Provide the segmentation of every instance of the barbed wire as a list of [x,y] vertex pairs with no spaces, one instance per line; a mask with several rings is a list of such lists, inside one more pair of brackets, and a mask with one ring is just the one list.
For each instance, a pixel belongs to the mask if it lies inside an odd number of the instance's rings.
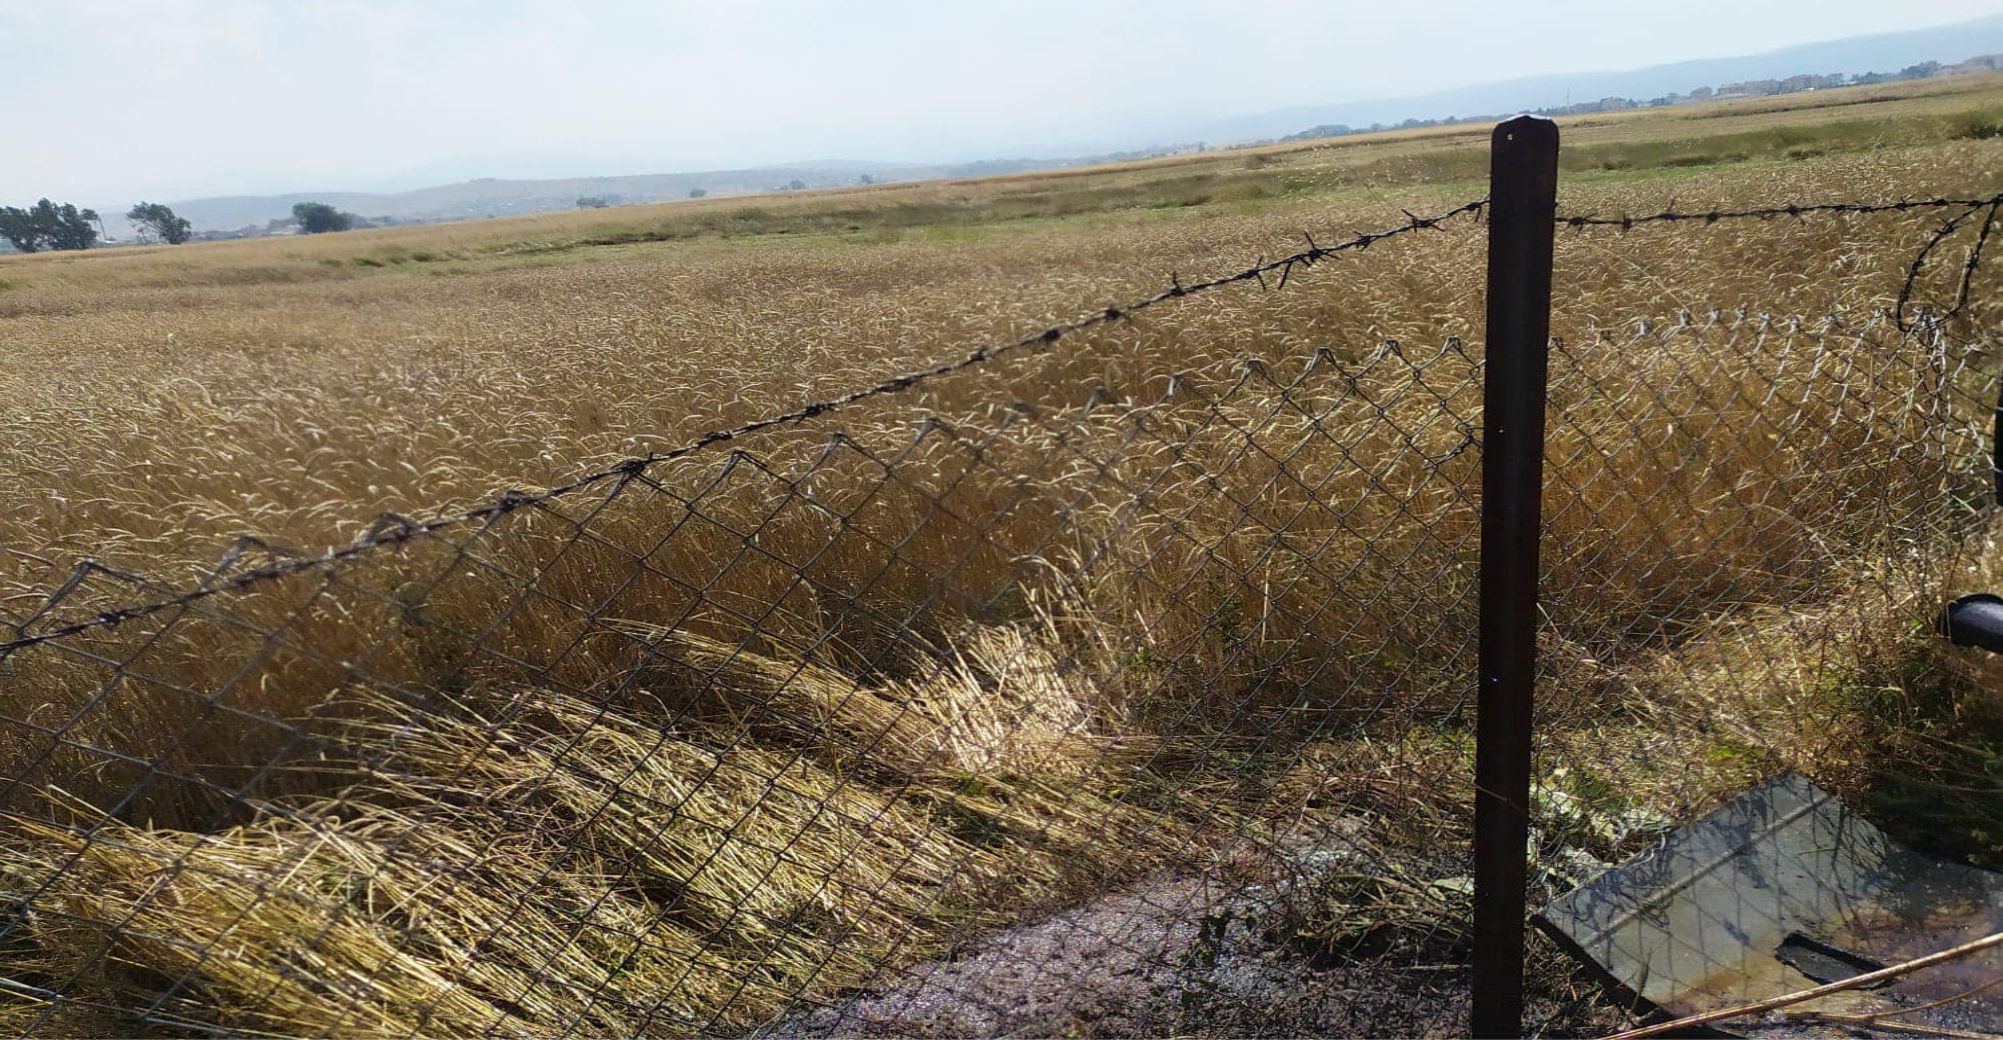
[[[110,610],[36,634],[27,631],[93,574],[101,573],[135,584],[147,584],[141,577],[109,568],[94,560],[81,561],[37,612],[15,624],[16,637],[0,642],[0,660],[21,649],[147,616],[223,593],[327,566],[374,550],[562,497],[614,480],[624,484],[649,469],[761,431],[802,422],[877,397],[903,392],[924,382],[972,368],[1002,356],[1127,318],[1172,300],[1254,280],[1272,289],[1265,276],[1278,272],[1278,288],[1286,287],[1296,266],[1310,266],[1332,255],[1364,249],[1379,241],[1434,228],[1463,215],[1479,215],[1489,201],[1481,197],[1428,217],[1405,211],[1406,222],[1323,246],[1305,233],[1308,248],[1268,262],[1264,257],[1237,271],[1186,285],[1172,273],[1170,286],[1138,301],[1117,305],[999,343],[983,345],[957,358],[732,427],[712,429],[670,450],[632,457],[539,492],[512,490],[473,508],[418,521],[392,512],[381,515],[360,538],[314,555],[292,555],[251,537],[239,538],[223,556],[210,580],[174,596]],[[1557,214],[1553,221],[1568,228],[1617,227],[1624,230],[1655,223],[1761,220],[1829,214],[1858,215],[1961,208],[1963,212],[1945,221],[1916,254],[1891,314],[1902,331],[1911,328],[1904,317],[1929,255],[1978,213],[1988,210],[1979,239],[1965,262],[1954,306],[1942,316],[1953,317],[1964,309],[2003,195],[1999,192],[1988,197],[1911,199],[1882,203],[1794,203],[1741,209],[1677,210],[1672,206],[1656,213],[1633,215]],[[218,580],[247,548],[260,548],[284,559]]]
[[[512,489],[476,507],[423,520],[385,512],[356,540],[314,555],[292,555],[252,537],[239,538],[223,556],[209,580],[172,597],[103,611],[89,618],[38,633],[27,630],[98,572],[135,584],[147,584],[144,578],[82,560],[39,610],[14,625],[16,637],[0,642],[0,660],[21,649],[136,619],[227,592],[323,567],[390,545],[554,500],[611,481],[628,482],[652,467],[769,429],[796,424],[873,398],[893,394],[1033,346],[1052,344],[1065,336],[1122,320],[1172,300],[1253,280],[1270,289],[1266,276],[1278,272],[1278,288],[1286,287],[1296,266],[1310,266],[1334,254],[1365,249],[1376,242],[1437,227],[1462,215],[1479,215],[1489,201],[1482,197],[1428,217],[1405,211],[1406,222],[1323,246],[1305,233],[1308,248],[1268,262],[1264,257],[1237,271],[1186,285],[1172,273],[1170,287],[1126,305],[1116,305],[1000,343],[983,345],[960,357],[732,427],[712,429],[672,449],[629,458],[536,493]],[[1678,210],[1671,206],[1655,213],[1634,215],[1557,214],[1553,219],[1559,226],[1632,228],[1658,223],[1764,220],[1827,214],[1860,215],[1960,208],[1963,212],[1942,223],[1915,256],[1892,312],[1899,329],[1910,329],[1905,316],[1926,261],[1935,250],[1978,213],[1988,210],[1981,233],[1964,266],[1954,306],[1942,316],[1951,317],[1963,311],[2003,194],[1977,198],[1940,197],[1879,203],[1797,203],[1740,209]],[[248,548],[260,548],[281,560],[218,580]]]
[[1589,214],[1557,215],[1554,221],[1568,227],[1610,226],[1625,229],[1652,223],[1699,221],[1709,224],[1727,220],[1752,219],[1765,220],[1823,214],[1861,215],[1894,212],[1981,207],[2003,204],[2003,190],[1991,196],[1979,198],[1936,197],[1929,199],[1908,199],[1885,203],[1838,202],[1806,204],[1800,203],[1741,209],[1716,209],[1697,211],[1680,211],[1670,207],[1653,214],[1608,216]]
[[1479,215],[1489,202],[1485,196],[1427,217],[1403,210],[1407,222],[1368,232],[1323,247],[1305,233],[1308,248],[1270,261],[1262,257],[1239,271],[1188,284],[1172,273],[1170,287],[1135,302],[1113,306],[1003,342],[981,346],[958,358],[731,427],[710,430],[670,450],[632,457],[536,493],[510,489],[493,500],[463,511],[419,521],[393,513],[382,514],[359,539],[314,555],[294,556],[218,580],[247,546],[275,550],[254,539],[239,539],[223,557],[210,581],[167,598],[102,611],[92,617],[37,633],[27,631],[95,572],[140,584],[144,579],[105,567],[94,560],[82,561],[38,611],[14,625],[16,637],[0,642],[0,662],[19,650],[156,614],[228,592],[332,565],[386,546],[397,545],[462,524],[488,520],[523,507],[540,505],[611,481],[623,486],[652,468],[758,432],[799,423],[873,398],[899,393],[931,380],[956,373],[1030,347],[1055,343],[1062,337],[1113,323],[1174,300],[1255,280],[1268,289],[1266,275],[1279,273],[1278,287],[1284,289],[1295,267],[1310,267],[1329,256],[1366,249],[1377,242],[1431,229],[1464,215]]
[[1559,215],[1554,218],[1557,224],[1574,229],[1590,227],[1616,227],[1624,231],[1647,224],[1701,221],[1706,225],[1735,220],[1771,220],[1785,217],[1800,218],[1813,215],[1863,215],[1961,209],[1935,229],[1909,265],[1896,302],[1889,312],[1900,332],[1913,331],[1907,315],[1928,260],[1934,252],[1979,213],[1986,213],[1977,239],[1963,265],[1953,304],[1937,317],[1950,320],[1964,313],[1969,302],[1972,282],[1980,266],[1983,252],[2003,202],[2003,192],[1980,198],[1937,197],[1929,199],[1908,199],[1885,203],[1836,202],[1804,204],[1800,203],[1731,210],[1682,211],[1671,205],[1654,214],[1607,216],[1587,214]]

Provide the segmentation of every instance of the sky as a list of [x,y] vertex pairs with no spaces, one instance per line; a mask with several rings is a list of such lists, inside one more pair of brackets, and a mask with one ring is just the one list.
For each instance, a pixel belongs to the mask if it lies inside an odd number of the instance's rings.
[[1744,54],[1825,39],[1941,24],[2003,11],[2003,0],[1399,0],[202,0],[0,0],[0,115],[8,132],[0,160],[0,202],[21,205],[43,195],[100,205],[223,194],[324,190],[398,190],[477,177],[552,177],[683,171],[832,158],[919,162],[1054,153],[1148,138],[1153,128],[1278,108],[1412,94],[1505,78]]

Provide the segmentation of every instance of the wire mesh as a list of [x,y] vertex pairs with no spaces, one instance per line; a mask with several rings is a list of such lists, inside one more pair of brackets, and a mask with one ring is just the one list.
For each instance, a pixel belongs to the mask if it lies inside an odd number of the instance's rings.
[[[385,518],[354,544],[308,556],[245,539],[193,590],[86,565],[0,643],[0,682],[35,691],[34,709],[0,718],[2,1018],[25,1034],[162,1032],[309,1035],[993,1034],[1050,1028],[1060,1014],[1093,1031],[1456,1033],[1464,1021],[1482,350],[1456,336],[1201,369],[1148,390],[847,428],[834,412],[1195,293],[1253,282],[1420,229],[1466,234],[1480,202],[1161,294],[538,491],[436,519]],[[1536,876],[1546,891],[1564,889],[1752,778],[1798,763],[1828,777],[1869,758],[1873,681],[1910,663],[1939,588],[1965,574],[1989,476],[1982,446],[1999,367],[1979,335],[1990,313],[1965,274],[1932,312],[1900,306],[1805,319],[1636,304],[1653,317],[1603,332],[1570,322],[1552,355]],[[1693,214],[1697,232],[1744,217],[1859,219],[1994,212],[1993,198]],[[1580,1031],[1607,1022],[1545,953],[1537,1030]],[[1623,259],[1671,284],[1699,252],[1651,258],[1639,245]],[[1619,270],[1566,234],[1559,262]],[[1584,235],[1613,235],[1597,218],[1560,218]]]
[[1457,341],[1181,375],[1160,396],[1052,410],[1002,409],[981,426],[918,418],[894,428],[739,441],[738,449],[626,467],[563,495],[517,496],[452,525],[385,525],[370,551],[262,563],[258,544],[239,545],[210,585],[127,612],[96,610],[135,580],[90,569],[18,632],[6,679],[43,690],[41,714],[7,719],[8,943],[24,1030],[60,1033],[130,1022],[167,1030],[390,1035],[703,1033],[741,1030],[937,954],[981,930],[1176,866],[1237,858],[1311,796],[1299,753],[1316,740],[1452,714],[1466,686],[1467,655],[1419,656],[1401,650],[1468,623],[1479,363]]
[[[1992,202],[1954,200],[1948,216],[1867,229],[1790,226],[1788,233],[1850,243],[1898,239],[1908,251],[1902,262],[1791,271],[1784,248],[1744,277],[1785,279],[1792,294],[1897,302],[1814,314],[1678,309],[1621,324],[1574,324],[1574,336],[1551,345],[1534,867],[1548,899],[1623,861],[1634,864],[1622,922],[1644,914],[1663,941],[1644,950],[1622,946],[1621,968],[1646,962],[1646,977],[1616,976],[1636,1015],[1659,1005],[1679,1013],[1774,997],[1818,982],[1775,959],[1791,928],[1870,960],[1924,934],[1918,917],[1864,919],[1863,902],[1824,915],[1827,891],[1876,891],[1856,877],[1857,862],[1887,863],[1885,848],[1864,832],[1819,833],[1816,854],[1796,863],[1766,845],[1794,819],[1760,805],[1737,809],[1735,836],[1697,862],[1662,841],[1674,821],[1690,821],[1769,778],[1796,772],[1856,801],[1907,840],[1966,856],[1980,844],[1902,819],[1887,796],[1915,769],[1914,735],[1932,729],[1956,655],[1934,631],[1940,609],[1991,556],[1993,415],[1999,385],[1992,310],[1973,289]],[[1608,258],[1638,280],[1735,248],[1753,233],[1721,228],[1719,239],[1609,244],[1561,236],[1559,249]],[[1732,848],[1743,874],[1735,886],[1714,883]],[[1809,1021],[1779,1013],[1764,1026],[1800,1032]],[[1690,214],[1704,228],[1735,218]],[[1963,265],[1932,255],[1962,248]],[[1985,724],[1947,727],[1965,736]]]

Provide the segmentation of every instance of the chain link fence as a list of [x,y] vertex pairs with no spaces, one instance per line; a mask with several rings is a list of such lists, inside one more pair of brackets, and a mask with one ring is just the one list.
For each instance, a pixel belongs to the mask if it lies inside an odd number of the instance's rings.
[[[304,558],[246,539],[194,590],[86,566],[0,644],[0,680],[36,706],[0,725],[0,1018],[21,1034],[503,1036],[1262,1032],[1457,1033],[1465,1023],[1483,360],[1458,338],[1201,369],[1145,395],[848,429],[830,412],[1194,293],[1265,280],[1411,230],[1478,235],[1479,203],[1161,295],[540,492],[439,519],[385,518],[356,544]],[[1555,895],[1758,777],[1797,760],[1867,768],[1874,678],[1907,667],[1981,520],[1988,483],[1985,430],[1999,372],[1963,283],[1960,314],[1798,320],[1735,312],[1664,314],[1552,349],[1534,885]],[[1624,1021],[1540,947],[1531,1027],[1586,1032]]]
[[[1935,867],[1896,849],[1822,791],[1785,778],[1798,773],[1848,798],[1899,840],[1958,862],[1971,855],[1995,868],[1993,814],[2002,793],[1985,743],[1995,724],[1963,711],[1994,696],[1994,674],[1939,634],[1943,607],[1957,594],[1986,589],[1994,567],[1993,419],[2000,361],[1987,336],[1967,337],[1973,322],[1899,321],[1890,313],[1818,318],[1678,312],[1590,342],[1552,344],[1533,838],[1533,901],[1546,902],[1624,862],[1623,878],[1569,899],[1561,941],[1606,966],[1637,1015],[1654,1004],[1684,1013],[1785,996],[1980,938],[1986,914],[1949,890],[1905,890]],[[1825,1029],[1994,1029],[1994,966],[1978,958],[1944,977],[1920,978],[1892,1004],[1815,1002],[1736,1018],[1727,1028],[1788,1037]],[[1840,1016],[1902,1005],[1931,1008],[1918,1019]],[[1721,812],[1670,840],[1672,826]]]

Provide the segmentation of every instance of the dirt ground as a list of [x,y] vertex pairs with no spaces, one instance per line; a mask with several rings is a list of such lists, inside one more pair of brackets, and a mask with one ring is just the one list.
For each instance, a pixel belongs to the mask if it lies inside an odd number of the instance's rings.
[[[957,956],[911,967],[869,993],[779,1023],[759,1034],[768,1040],[820,1037],[888,1037],[1386,1036],[1446,1037],[1466,1034],[1470,977],[1465,963],[1399,963],[1399,957],[1318,957],[1282,941],[1271,926],[1275,912],[1302,882],[1281,880],[1358,864],[1359,851],[1323,847],[1303,869],[1276,871],[1263,880],[1229,885],[1210,879],[1162,876],[1047,918],[977,940]],[[1533,999],[1526,1022],[1543,1035],[1598,1035],[1619,1019],[1611,1009],[1570,1000]]]

